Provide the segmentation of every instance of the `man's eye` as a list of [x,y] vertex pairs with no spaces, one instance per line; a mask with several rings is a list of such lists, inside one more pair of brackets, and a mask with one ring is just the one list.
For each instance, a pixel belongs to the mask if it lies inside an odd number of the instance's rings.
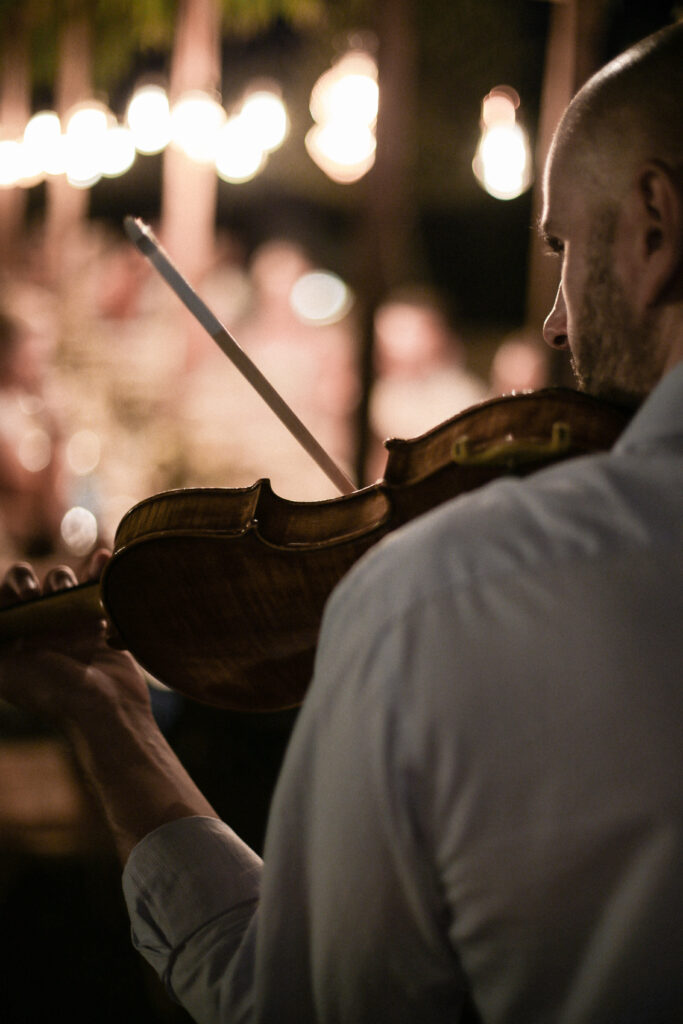
[[564,252],[564,243],[559,239],[553,236],[545,236],[545,243],[549,250],[549,255],[562,255]]

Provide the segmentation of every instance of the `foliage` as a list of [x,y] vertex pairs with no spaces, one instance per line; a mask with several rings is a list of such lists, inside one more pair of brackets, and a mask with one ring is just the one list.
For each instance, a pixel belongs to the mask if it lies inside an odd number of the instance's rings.
[[[145,51],[168,52],[172,45],[179,0],[52,0],[48,5],[42,0],[0,0],[0,31],[5,38],[12,38],[18,30],[28,37],[32,63],[31,70],[34,82],[40,86],[49,86],[54,82],[58,53],[57,41],[61,30],[68,21],[85,19],[90,29],[93,47],[93,62],[96,86],[106,89],[127,71],[136,55]],[[217,0],[221,12],[223,33],[227,37],[255,35],[280,20],[300,29],[309,29],[325,17],[325,0]]]
[[231,34],[250,35],[267,28],[276,21],[281,19],[297,28],[308,28],[319,22],[324,12],[324,0],[220,0],[224,26],[227,33]]

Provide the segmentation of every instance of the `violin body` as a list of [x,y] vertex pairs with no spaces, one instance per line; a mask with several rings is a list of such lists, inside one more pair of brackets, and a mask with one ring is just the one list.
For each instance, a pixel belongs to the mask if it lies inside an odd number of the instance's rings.
[[337,582],[363,554],[389,532],[435,506],[505,474],[526,475],[556,460],[610,448],[631,415],[618,407],[567,389],[549,389],[489,400],[466,411],[414,440],[389,440],[385,477],[375,484],[339,498],[318,502],[293,502],[276,496],[267,480],[236,490],[207,489],[171,491],[146,499],[128,512],[117,530],[114,551],[101,582],[101,600],[107,615],[129,650],[152,675],[176,691],[212,705],[240,711],[271,711],[300,705],[310,680],[324,603]]
[[389,440],[385,475],[378,483],[335,499],[300,503],[278,497],[264,478],[246,489],[181,489],[152,496],[133,507],[119,524],[112,554],[99,584],[86,584],[0,611],[0,642],[25,634],[63,635],[90,620],[108,618],[119,643],[157,680],[191,698],[226,709],[255,712],[288,709],[301,703],[310,680],[324,604],[335,585],[363,554],[389,532],[439,504],[507,474],[524,476],[558,460],[610,448],[629,420],[630,411],[568,389],[550,389],[493,399],[471,408],[414,440]]

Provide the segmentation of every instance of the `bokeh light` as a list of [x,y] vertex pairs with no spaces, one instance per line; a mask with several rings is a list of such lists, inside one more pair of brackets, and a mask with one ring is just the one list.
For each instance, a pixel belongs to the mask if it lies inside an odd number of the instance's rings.
[[475,176],[483,188],[494,198],[508,200],[516,198],[529,188],[532,181],[532,161],[527,133],[516,119],[516,111],[520,103],[519,97],[515,90],[508,86],[498,86],[483,99],[481,120],[482,132],[472,165]]
[[241,113],[229,119],[219,131],[216,146],[215,163],[217,172],[220,178],[229,183],[242,183],[252,179],[264,166],[266,155],[252,131],[249,123]]
[[83,429],[74,433],[69,439],[66,446],[65,455],[68,466],[73,473],[80,476],[86,475],[94,470],[100,461],[101,451],[101,443],[99,437],[93,430]]
[[353,300],[350,289],[340,277],[330,271],[322,270],[314,270],[300,276],[293,286],[290,295],[290,304],[296,315],[304,322],[323,326],[337,322],[347,315],[351,308]]
[[171,139],[171,116],[168,98],[165,90],[160,85],[146,84],[135,90],[126,110],[126,122],[132,133],[137,151],[144,154],[152,154],[160,152],[167,146]]
[[0,140],[0,187],[7,188],[15,187],[22,179],[24,171],[24,154],[21,144],[15,140]]
[[376,122],[378,110],[379,92],[377,81],[377,67],[371,55],[361,52],[352,52],[347,54],[329,70],[320,77],[313,88],[310,100],[310,109],[313,119],[319,124],[334,121],[346,121],[351,120],[370,126]]
[[30,154],[30,159],[46,174],[55,175],[64,173],[64,147],[60,119],[54,111],[44,110],[38,112],[30,118],[24,131],[23,140],[24,151]]
[[376,139],[373,132],[365,125],[354,125],[347,122],[330,122],[323,125],[314,125],[305,136],[305,144],[310,156],[326,175],[339,184],[348,184],[359,180],[370,170],[375,161]]
[[103,141],[101,156],[101,174],[107,177],[115,177],[126,173],[132,166],[136,158],[136,149],[132,132],[126,126],[116,125],[107,131]]
[[77,106],[67,119],[65,130],[65,171],[67,179],[71,185],[77,188],[88,188],[95,184],[102,176],[101,154],[105,147],[105,139],[108,131],[113,122],[113,116],[104,105],[95,101],[88,101]]
[[18,441],[16,452],[18,460],[23,467],[30,472],[39,472],[49,465],[52,455],[52,444],[49,434],[41,428],[36,428],[26,431]]
[[241,109],[240,115],[248,125],[256,143],[265,152],[271,152],[281,146],[287,136],[289,128],[289,120],[286,108],[280,96],[270,89],[257,89],[246,96]]
[[173,106],[171,112],[171,132],[172,142],[193,160],[202,163],[210,163],[215,162],[218,132],[226,122],[226,112],[216,98],[202,91],[194,90],[183,95]]
[[61,535],[65,545],[70,553],[76,556],[83,556],[89,553],[95,546],[98,536],[98,527],[96,518],[91,511],[81,506],[74,506],[67,511],[61,521]]
[[320,77],[313,87],[310,99],[310,111],[315,123],[305,137],[306,148],[311,158],[330,179],[341,184],[349,184],[362,178],[374,164],[376,148],[375,126],[378,112],[379,98],[376,63],[368,53],[353,51],[346,55]]

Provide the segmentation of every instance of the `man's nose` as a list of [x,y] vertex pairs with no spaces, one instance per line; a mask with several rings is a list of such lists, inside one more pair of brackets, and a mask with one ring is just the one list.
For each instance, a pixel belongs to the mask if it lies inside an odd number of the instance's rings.
[[553,307],[544,322],[543,335],[545,342],[550,346],[556,349],[564,349],[568,347],[566,307],[561,283],[558,289]]

